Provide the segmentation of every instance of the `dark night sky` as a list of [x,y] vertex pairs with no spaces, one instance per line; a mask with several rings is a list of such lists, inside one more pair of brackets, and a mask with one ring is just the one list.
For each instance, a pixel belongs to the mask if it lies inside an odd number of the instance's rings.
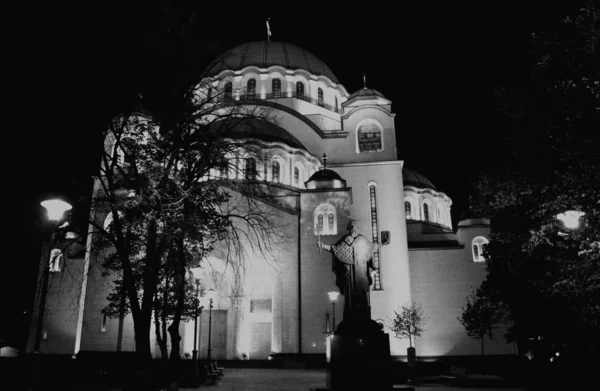
[[[272,39],[291,43],[310,51],[327,64],[350,93],[362,87],[362,74],[367,73],[367,86],[378,90],[391,100],[396,119],[399,158],[409,167],[425,175],[454,201],[453,220],[464,210],[470,186],[478,171],[496,165],[499,158],[495,143],[507,125],[498,112],[492,94],[493,87],[499,83],[514,80],[524,73],[528,33],[541,29],[577,7],[577,2],[549,7],[548,2],[534,1],[526,5],[522,2],[499,2],[461,6],[453,2],[442,7],[430,2],[381,10],[369,5],[325,9],[304,5],[288,11],[280,4],[278,11],[252,12],[236,9],[235,16],[225,16],[222,11],[208,13],[210,35],[219,40],[221,52],[239,43],[266,39],[265,19],[271,18]],[[52,192],[64,192],[70,179],[88,178],[97,171],[101,145],[99,135],[107,120],[115,113],[125,96],[160,74],[137,78],[155,58],[142,42],[131,37],[141,35],[138,26],[142,22],[132,7],[113,6],[101,1],[101,9],[89,4],[74,8],[54,4],[13,11],[10,15],[11,28],[5,49],[4,93],[9,103],[4,116],[4,154],[8,175],[5,181],[5,193],[9,193],[9,233],[3,264],[3,315],[18,314],[31,297],[27,293],[32,287],[31,272],[38,256],[40,232],[44,229],[40,201]],[[21,296],[23,300],[4,299]]]

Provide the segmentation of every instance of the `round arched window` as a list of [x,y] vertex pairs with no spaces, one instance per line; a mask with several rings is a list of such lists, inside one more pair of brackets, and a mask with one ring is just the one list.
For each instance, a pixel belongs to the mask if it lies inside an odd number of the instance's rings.
[[410,201],[406,201],[404,202],[406,219],[412,219],[412,207]]
[[280,173],[280,163],[276,160],[275,159],[272,163],[272,181],[277,183],[281,182]]
[[429,206],[427,203],[424,203],[423,206],[423,214],[424,220],[428,222],[430,221]]
[[477,236],[479,237],[474,238],[472,242],[472,253],[474,262],[485,262],[484,253],[489,242],[486,238],[482,236]]

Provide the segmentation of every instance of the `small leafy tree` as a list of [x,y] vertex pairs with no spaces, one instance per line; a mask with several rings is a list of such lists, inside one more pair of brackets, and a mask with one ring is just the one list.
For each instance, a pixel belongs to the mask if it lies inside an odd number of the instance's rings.
[[424,311],[421,305],[411,301],[410,305],[406,304],[401,307],[399,312],[394,310],[395,316],[392,320],[389,327],[395,334],[397,338],[402,339],[408,338],[411,349],[412,347],[412,341],[414,337],[420,337],[423,332],[425,331],[424,326],[428,318],[424,315]]
[[492,338],[492,331],[497,323],[502,320],[502,311],[488,299],[477,292],[473,291],[472,295],[467,297],[467,303],[465,307],[462,307],[462,315],[458,319],[465,328],[469,336],[481,340],[481,354],[484,355],[484,338],[487,334],[488,338]]

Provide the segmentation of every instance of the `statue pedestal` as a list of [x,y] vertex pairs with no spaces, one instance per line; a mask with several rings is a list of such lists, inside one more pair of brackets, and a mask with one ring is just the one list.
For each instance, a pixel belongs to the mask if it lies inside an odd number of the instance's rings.
[[326,381],[327,389],[332,390],[392,390],[393,386],[392,380],[389,335],[380,330],[376,322],[370,320],[361,327],[345,327],[342,323],[335,334],[327,338],[327,377]]

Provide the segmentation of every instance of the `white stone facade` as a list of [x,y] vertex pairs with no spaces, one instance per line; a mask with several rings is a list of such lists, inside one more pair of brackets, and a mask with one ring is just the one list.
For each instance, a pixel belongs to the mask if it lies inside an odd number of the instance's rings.
[[[257,179],[279,185],[287,191],[286,208],[279,209],[280,223],[286,239],[268,259],[260,254],[252,254],[241,288],[236,287],[221,255],[216,251],[205,264],[204,286],[218,291],[213,313],[213,357],[223,359],[266,359],[270,353],[324,354],[326,319],[331,319],[332,306],[326,292],[337,289],[331,267],[331,254],[318,249],[315,228],[322,230],[321,241],[329,245],[340,239],[350,218],[358,220],[363,234],[372,241],[381,241],[382,232],[388,232],[392,240],[377,253],[378,274],[371,293],[372,318],[387,324],[397,308],[413,300],[422,304],[429,319],[425,334],[416,341],[418,356],[435,356],[480,354],[479,342],[469,338],[457,319],[466,296],[485,278],[485,263],[473,263],[471,243],[475,236],[489,237],[487,224],[462,226],[454,233],[450,216],[451,198],[425,181],[405,180],[404,162],[397,157],[397,135],[390,101],[377,91],[365,88],[350,95],[325,65],[316,62],[314,56],[292,45],[259,43],[246,45],[241,67],[222,66],[215,72],[209,71],[198,89],[199,98],[222,93],[231,82],[231,101],[251,100],[254,105],[265,104],[272,108],[276,124],[269,140],[256,136],[266,158],[257,164]],[[71,354],[84,350],[116,351],[118,319],[102,319],[110,282],[102,278],[92,258],[83,309],[73,315],[82,319],[81,330],[68,333],[73,342],[68,343],[50,333],[43,346],[44,351]],[[321,156],[328,157],[327,168],[338,174],[346,184],[343,188],[307,189],[306,182],[324,166]],[[244,150],[228,158],[231,167],[225,174],[216,168],[206,180],[225,175],[231,179],[242,179]],[[208,311],[204,310],[199,323],[199,358],[206,355]],[[181,353],[193,351],[193,322],[182,325]],[[134,350],[132,319],[127,317],[124,324],[122,350]],[[497,332],[497,338],[490,342],[491,354],[510,354],[514,351]],[[409,342],[390,337],[392,355],[404,356]],[[343,296],[335,306],[337,324],[342,318]],[[49,306],[56,306],[57,295],[49,295]],[[406,202],[410,202],[410,216],[406,215]],[[302,69],[306,57],[313,61]],[[214,274],[224,277],[215,284]],[[428,217],[424,213],[424,205],[428,205]]]

